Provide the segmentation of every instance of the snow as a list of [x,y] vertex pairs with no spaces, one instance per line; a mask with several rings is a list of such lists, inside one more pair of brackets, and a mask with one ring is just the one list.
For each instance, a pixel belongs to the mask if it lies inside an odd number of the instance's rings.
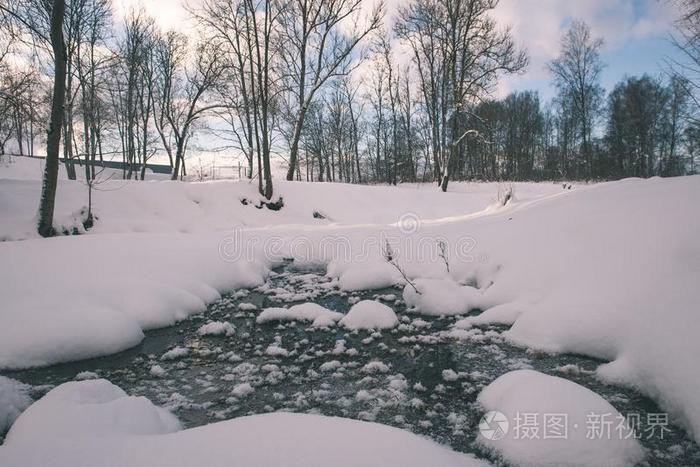
[[[516,320],[505,336],[514,343],[551,352],[579,353],[611,361],[598,369],[600,376],[611,382],[635,387],[658,402],[674,421],[686,427],[696,440],[700,440],[700,375],[694,355],[700,354],[700,321],[697,315],[697,305],[700,301],[700,246],[696,240],[700,225],[697,204],[690,201],[700,196],[700,176],[673,179],[629,180],[597,185],[538,202],[517,206],[503,214],[474,221],[469,226],[470,233],[488,253],[490,266],[467,271],[487,287],[483,299],[491,303],[517,303],[508,313]],[[494,264],[500,267],[495,273],[491,272]]]
[[251,394],[256,390],[248,383],[242,383],[237,385],[236,385],[232,391],[232,395],[236,397],[241,398]]
[[219,336],[224,335],[227,337],[233,336],[235,333],[235,327],[231,323],[227,322],[214,321],[206,324],[200,327],[197,332],[201,336]]
[[162,377],[166,375],[167,371],[159,365],[152,365],[149,371],[150,374],[156,377]]
[[371,374],[382,373],[386,373],[390,371],[390,367],[382,362],[378,361],[373,361],[364,365],[361,370],[364,373]]
[[177,431],[182,427],[176,417],[164,409],[154,405],[146,398],[129,396],[118,387],[103,379],[65,383],[51,390],[42,398],[27,408],[12,426],[6,437],[5,445],[30,445],[39,440],[49,440],[95,438],[112,436],[164,434]]
[[[368,224],[394,225],[407,210],[418,219],[434,219],[480,211],[494,201],[499,186],[495,183],[481,184],[454,183],[449,194],[441,193],[431,184],[405,184],[400,188],[381,186],[362,186],[346,184],[274,181],[276,193],[284,198],[285,206],[279,213],[242,204],[240,199],[259,200],[256,181],[222,181],[191,183],[151,180],[143,181],[127,181],[116,178],[102,183],[93,193],[93,209],[100,219],[89,234],[144,232],[171,233],[194,233],[229,232],[235,227],[274,227],[284,225],[322,226]],[[38,206],[43,160],[16,158],[12,164],[0,164],[0,211],[3,221],[0,231],[0,239],[16,239],[37,238],[35,216]],[[83,182],[66,180],[64,175],[58,183],[55,216],[58,224],[72,225],[74,214],[87,204],[87,187]],[[562,190],[559,185],[547,184],[515,184],[519,196],[526,199]],[[313,211],[321,211],[329,217],[325,220],[313,218]]]
[[391,265],[384,261],[375,261],[373,262],[365,262],[359,265],[350,263],[341,265],[336,263],[329,264],[328,275],[339,277],[339,283],[342,290],[347,291],[359,291],[386,288],[394,285],[402,280],[400,273]]
[[[364,186],[276,182],[276,192],[284,197],[285,207],[279,213],[239,203],[240,198],[257,199],[254,182],[181,183],[109,181],[95,195],[96,226],[85,235],[37,240],[33,227],[41,181],[23,175],[41,172],[20,167],[38,161],[18,161],[11,167],[0,167],[0,237],[14,241],[0,242],[0,269],[0,368],[21,368],[109,354],[139,343],[145,329],[168,325],[199,311],[225,291],[263,284],[268,268],[290,257],[298,264],[328,265],[328,276],[345,290],[382,287],[403,282],[400,272],[383,259],[382,250],[388,237],[396,242],[396,262],[424,294],[415,297],[405,288],[407,302],[421,313],[462,313],[476,306],[486,311],[459,323],[458,330],[491,323],[513,325],[503,336],[514,344],[545,351],[586,354],[609,362],[598,367],[597,376],[611,383],[633,386],[653,399],[696,439],[700,441],[700,378],[695,357],[700,353],[700,321],[697,316],[700,276],[699,212],[700,176],[647,180],[633,179],[562,189],[560,184],[514,184],[518,199],[501,208],[493,204],[499,185],[492,183],[451,184],[449,193],[440,193],[434,185]],[[60,181],[58,190],[57,223],[69,222],[85,203],[87,190],[80,182]],[[424,255],[426,246],[435,250],[436,238],[443,238],[449,249],[449,274],[442,258]],[[409,232],[399,220],[408,218],[416,220]],[[323,212],[328,219],[313,219],[313,211]],[[238,246],[251,246],[241,258]]]
[[335,312],[315,303],[302,303],[304,304],[295,305],[289,308],[266,308],[257,316],[256,321],[260,324],[273,321],[293,321],[295,320],[312,322],[312,327],[328,327],[332,326],[343,317],[342,313]]
[[224,291],[262,284],[265,273],[264,267],[223,261],[219,256],[216,238],[184,235],[134,234],[111,235],[106,234],[0,243],[0,257],[3,264],[14,265],[0,270],[3,304],[0,314],[0,368],[24,368],[111,354],[136,345],[143,339],[143,330],[169,325],[203,309]]
[[389,307],[377,301],[369,300],[363,300],[352,306],[350,310],[340,321],[341,325],[351,330],[367,330],[390,329],[398,325],[398,319],[395,312]]
[[56,388],[25,411],[12,428],[4,445],[0,447],[0,464],[4,467],[22,467],[45,466],[48,458],[53,466],[93,466],[172,467],[197,465],[263,467],[275,465],[315,467],[337,466],[380,465],[387,467],[472,467],[489,465],[468,455],[455,452],[426,439],[402,430],[377,424],[339,418],[305,414],[277,413],[244,417],[181,431],[176,418],[144,398],[128,397],[118,388],[103,380],[76,383],[67,383]]
[[436,316],[465,314],[470,311],[482,306],[482,296],[479,290],[470,286],[462,286],[450,278],[445,279],[419,279],[415,281],[414,286],[406,285],[403,292],[403,299],[408,306],[423,314]]
[[[507,431],[503,437],[491,435],[498,424],[481,424],[477,442],[501,455],[509,463],[520,466],[565,465],[570,466],[633,466],[644,460],[645,452],[618,411],[600,396],[586,388],[568,380],[529,370],[518,370],[503,375],[482,390],[477,400],[487,412],[496,411],[504,415],[509,423]],[[557,416],[561,424],[556,429],[552,424],[548,430],[549,436],[545,437],[546,417]],[[609,432],[603,427],[603,420],[612,422]],[[529,426],[538,428],[527,428],[526,414],[532,414]]]
[[25,409],[31,404],[32,400],[28,393],[30,388],[28,385],[7,377],[0,376],[0,433],[5,432],[12,424],[19,415]]
[[173,360],[185,357],[189,354],[189,348],[180,347],[178,346],[166,352],[161,356],[161,360]]
[[289,355],[289,351],[283,347],[279,345],[275,344],[270,344],[265,351],[265,354],[269,356],[276,357],[286,357]]
[[99,375],[97,373],[90,371],[82,371],[77,374],[74,378],[74,380],[79,381],[93,379],[99,379]]

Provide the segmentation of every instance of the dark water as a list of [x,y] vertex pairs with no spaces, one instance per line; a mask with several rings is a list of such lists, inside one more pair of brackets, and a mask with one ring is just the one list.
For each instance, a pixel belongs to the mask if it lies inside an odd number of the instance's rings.
[[[132,395],[144,396],[176,413],[187,428],[241,416],[282,410],[315,413],[380,422],[427,436],[458,451],[470,452],[496,463],[499,461],[473,443],[482,413],[474,401],[481,389],[499,376],[514,369],[529,368],[566,378],[588,387],[605,398],[624,415],[639,413],[643,429],[646,415],[662,412],[652,401],[630,389],[604,385],[592,374],[601,361],[573,355],[544,355],[511,346],[500,335],[507,328],[495,325],[475,330],[467,340],[458,340],[446,334],[459,317],[433,318],[407,313],[404,305],[390,296],[401,297],[400,288],[349,294],[341,293],[321,271],[299,271],[287,266],[278,270],[264,287],[223,297],[205,311],[171,327],[148,332],[142,344],[120,354],[38,369],[2,373],[7,376],[35,386],[35,398],[54,386],[73,379],[98,376],[108,379]],[[350,332],[338,327],[324,330],[310,328],[306,322],[291,322],[256,324],[255,319],[261,308],[313,301],[333,310],[345,312],[359,299],[380,299],[395,309],[402,323],[398,328],[380,333]],[[642,436],[640,440],[649,451],[649,465],[700,465],[700,448],[679,428],[670,423],[662,436]],[[231,322],[236,328],[234,336],[200,336],[196,331],[209,321]],[[165,360],[162,355],[176,347],[187,349],[187,355]],[[272,344],[287,350],[287,355],[267,355],[266,350]],[[443,370],[454,370],[458,379],[443,377]],[[256,311],[238,308],[241,303],[256,305]]]

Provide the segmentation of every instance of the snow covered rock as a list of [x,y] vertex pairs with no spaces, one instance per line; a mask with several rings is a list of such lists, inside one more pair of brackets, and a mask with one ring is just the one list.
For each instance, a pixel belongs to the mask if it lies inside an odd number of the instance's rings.
[[[101,438],[113,436],[148,435],[169,433],[180,430],[181,426],[176,417],[166,410],[156,406],[144,397],[131,397],[118,387],[103,379],[64,383],[48,392],[45,396],[25,410],[12,426],[5,441],[5,445],[28,445],[52,440],[71,439]],[[54,463],[54,465],[72,465],[72,463]],[[0,452],[0,464],[4,464]]]
[[365,329],[363,330],[390,329],[398,325],[399,321],[393,309],[377,301],[365,300],[354,305],[347,314],[340,320],[340,324],[345,327],[352,330]]
[[471,310],[482,306],[482,296],[478,289],[468,286],[463,286],[449,278],[447,279],[418,279],[413,282],[418,292],[409,284],[404,287],[403,298],[407,306],[422,314],[435,316],[464,314]]
[[338,277],[341,289],[345,291],[356,291],[380,289],[390,287],[402,281],[402,275],[391,265],[383,260],[381,261],[365,261],[358,263],[341,264],[339,263],[331,263],[328,268],[328,275]]
[[277,344],[271,344],[266,348],[265,353],[266,355],[274,357],[286,357],[289,355],[289,351],[285,348]]
[[17,420],[0,452],[0,464],[4,467],[44,467],[49,459],[51,464],[59,466],[148,467],[190,467],[194,465],[213,467],[243,466],[248,467],[289,466],[320,467],[354,467],[363,465],[389,467],[478,467],[489,465],[471,456],[456,452],[406,431],[378,424],[318,415],[282,413],[248,416],[173,433],[179,426],[172,415],[154,406],[145,398],[127,397],[120,389],[103,380],[62,384],[32,406]]
[[343,317],[342,313],[335,312],[315,303],[305,303],[303,304],[295,305],[289,308],[267,308],[256,317],[256,322],[260,324],[272,321],[293,321],[295,320],[312,322],[312,327],[330,327]]
[[229,337],[235,334],[235,327],[231,323],[227,322],[214,321],[206,324],[200,327],[197,332],[201,336],[220,336],[224,335]]
[[0,376],[0,433],[6,431],[20,414],[25,409],[31,404],[32,400],[28,393],[30,388],[28,385],[7,377]]
[[241,398],[251,394],[256,390],[248,383],[242,383],[237,385],[236,385],[232,391],[232,394],[236,397]]
[[190,352],[188,348],[184,347],[177,346],[171,349],[166,352],[161,356],[161,360],[175,360],[187,356]]
[[[509,464],[520,466],[632,466],[642,461],[645,455],[644,450],[634,437],[626,421],[615,408],[597,394],[584,387],[565,379],[547,375],[531,370],[518,370],[503,375],[482,390],[477,400],[487,412],[479,427],[477,442],[500,455]],[[505,421],[500,415],[490,416],[495,412],[505,415]]]

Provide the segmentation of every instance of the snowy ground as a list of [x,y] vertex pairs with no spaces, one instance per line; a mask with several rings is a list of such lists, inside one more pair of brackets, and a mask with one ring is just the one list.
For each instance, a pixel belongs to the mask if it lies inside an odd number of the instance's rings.
[[[0,272],[0,368],[22,368],[109,354],[138,344],[145,330],[171,324],[201,310],[228,290],[265,285],[269,269],[289,257],[297,263],[326,265],[330,287],[343,292],[374,289],[405,283],[404,274],[411,280],[394,299],[403,299],[417,314],[457,316],[449,333],[456,338],[470,338],[478,328],[492,324],[513,325],[502,337],[513,344],[542,351],[578,353],[603,360],[595,375],[600,381],[632,387],[651,398],[697,441],[700,437],[700,378],[693,358],[700,352],[698,315],[700,272],[700,218],[695,201],[700,194],[700,177],[624,181],[565,189],[556,184],[515,184],[516,199],[505,207],[495,206],[498,184],[454,184],[449,194],[438,193],[434,186],[368,187],[329,184],[277,183],[286,206],[278,212],[255,208],[255,187],[245,183],[220,182],[197,184],[109,181],[94,196],[97,226],[85,235],[38,240],[32,229],[40,182],[22,175],[33,171],[21,162],[0,169],[0,238],[0,259],[5,266]],[[69,229],[86,199],[86,188],[78,182],[63,181],[59,187],[58,221]],[[15,460],[31,449],[21,443],[0,450]],[[287,291],[289,302],[313,301],[316,293]],[[264,350],[271,357],[283,356],[287,348],[273,343]],[[387,240],[400,272],[382,257]],[[378,327],[390,326],[394,318],[384,311]],[[227,333],[224,323],[210,326],[209,331]],[[250,394],[250,387],[234,387],[239,395]],[[337,316],[325,315],[327,325],[335,325]],[[368,327],[367,316],[360,316],[361,327]],[[636,459],[633,447],[625,459]]]

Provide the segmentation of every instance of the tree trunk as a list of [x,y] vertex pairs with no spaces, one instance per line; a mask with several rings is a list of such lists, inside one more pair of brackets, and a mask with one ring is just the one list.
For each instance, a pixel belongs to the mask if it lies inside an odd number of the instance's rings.
[[65,49],[62,30],[65,7],[65,0],[54,0],[51,15],[51,30],[50,35],[54,58],[54,81],[51,113],[47,141],[47,154],[39,210],[38,233],[45,238],[54,234],[53,219],[59,162],[60,141],[64,115],[66,64]]

